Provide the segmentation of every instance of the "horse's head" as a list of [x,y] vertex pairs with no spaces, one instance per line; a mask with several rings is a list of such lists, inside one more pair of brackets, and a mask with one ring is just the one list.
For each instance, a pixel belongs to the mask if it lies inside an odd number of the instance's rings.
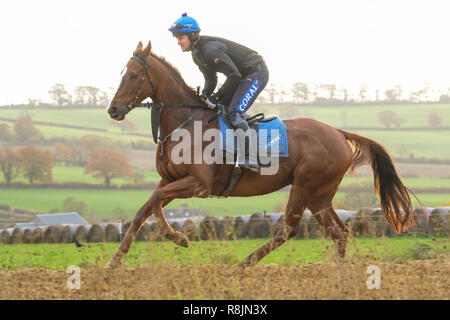
[[108,113],[112,119],[120,121],[125,119],[126,114],[129,112],[145,99],[154,95],[155,93],[155,88],[150,75],[149,67],[150,61],[151,43],[149,40],[147,47],[143,50],[143,44],[140,42],[126,66],[122,72],[122,77],[119,88],[117,90],[112,100],[107,108]]

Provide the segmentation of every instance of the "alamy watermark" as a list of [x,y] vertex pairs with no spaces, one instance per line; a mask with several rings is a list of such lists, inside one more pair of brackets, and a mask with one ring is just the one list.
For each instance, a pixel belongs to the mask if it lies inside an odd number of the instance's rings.
[[[171,161],[175,164],[235,164],[234,150],[236,149],[238,163],[241,164],[245,162],[245,142],[248,142],[247,162],[253,164],[259,162],[261,165],[260,175],[274,175],[278,172],[279,166],[279,142],[281,135],[278,129],[259,129],[258,134],[255,130],[250,128],[245,132],[241,129],[227,129],[224,137],[219,129],[211,128],[203,131],[203,121],[194,121],[194,125],[193,136],[187,129],[181,128],[174,131],[171,136],[171,141],[179,142],[172,148],[171,155]],[[268,137],[272,138],[268,142]]]
[[369,265],[367,269],[367,274],[371,274],[368,278],[366,282],[367,288],[370,289],[380,289],[381,287],[381,272],[380,267],[379,267],[375,265]]
[[70,290],[77,290],[81,289],[81,272],[79,267],[77,266],[72,266],[74,265],[67,267],[66,273],[72,274],[71,275],[67,280],[67,288]]

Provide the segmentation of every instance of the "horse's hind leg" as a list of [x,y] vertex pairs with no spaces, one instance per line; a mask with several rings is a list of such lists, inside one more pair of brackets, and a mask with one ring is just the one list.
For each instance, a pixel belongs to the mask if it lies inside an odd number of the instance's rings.
[[266,244],[254,252],[241,262],[239,263],[239,267],[243,268],[249,266],[255,265],[257,263],[269,253],[277,248],[296,234],[297,228],[306,206],[306,194],[303,189],[297,186],[293,185],[291,189],[285,215],[279,227],[275,236]]
[[337,191],[337,186],[331,190],[314,200],[310,202],[309,208],[316,219],[329,233],[333,240],[335,244],[336,251],[338,259],[341,260],[345,257],[346,247],[349,232],[346,226],[337,214],[332,205],[332,200],[334,196]]

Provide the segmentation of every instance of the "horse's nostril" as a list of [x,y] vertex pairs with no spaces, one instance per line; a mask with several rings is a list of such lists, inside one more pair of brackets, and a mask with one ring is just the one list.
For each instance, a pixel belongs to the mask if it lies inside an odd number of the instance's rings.
[[110,114],[114,114],[117,110],[117,107],[110,107],[108,111]]

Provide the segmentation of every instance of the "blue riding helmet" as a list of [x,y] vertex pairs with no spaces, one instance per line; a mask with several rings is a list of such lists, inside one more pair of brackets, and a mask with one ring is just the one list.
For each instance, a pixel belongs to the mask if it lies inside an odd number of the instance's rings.
[[168,30],[174,34],[186,34],[192,32],[197,32],[197,33],[201,31],[200,27],[197,21],[193,18],[188,16],[187,13],[183,13],[181,18],[177,19]]

